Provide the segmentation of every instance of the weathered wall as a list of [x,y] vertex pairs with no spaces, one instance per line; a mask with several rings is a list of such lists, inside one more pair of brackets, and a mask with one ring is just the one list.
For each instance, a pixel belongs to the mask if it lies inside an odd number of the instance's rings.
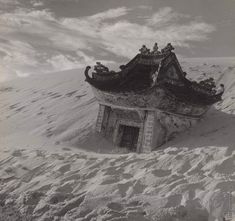
[[137,94],[133,92],[125,93],[114,93],[101,91],[96,89],[97,88],[92,87],[95,95],[99,102],[109,105],[116,105],[125,108],[131,107],[132,108],[155,109],[160,109],[160,110],[182,115],[200,117],[208,110],[210,106],[195,105],[188,103],[180,101],[175,97],[170,96],[166,91],[156,86],[150,89],[143,94]]
[[154,134],[155,120],[155,111],[146,111],[145,116],[144,123],[144,127],[143,140],[142,145],[141,152],[150,152],[153,148],[152,149],[153,141]]
[[[133,111],[122,109],[113,108],[106,106],[105,107],[105,108],[102,126],[102,132],[105,137],[112,142],[117,145],[120,141],[122,135],[119,126],[122,125],[132,126],[139,127],[140,129],[140,133],[142,133],[142,131],[143,119],[141,119],[139,114],[137,111]],[[142,134],[140,134],[141,136],[141,140],[137,141],[139,142],[139,146],[141,146],[142,138]]]
[[105,105],[101,105],[100,103],[99,108],[96,124],[96,131],[98,132],[102,132],[102,128],[104,120],[106,106]]
[[161,124],[159,119],[157,117],[155,112],[155,118],[154,123],[153,134],[154,134],[152,142],[152,150],[160,146],[166,142],[166,139],[167,129]]
[[139,128],[139,136],[137,146],[137,152],[149,152],[160,146],[176,136],[180,132],[184,131],[196,123],[199,120],[196,118],[191,118],[183,116],[170,114],[156,109],[154,111],[144,110],[134,110],[122,109],[101,105],[97,120],[97,125],[100,125],[101,117],[102,115],[102,123],[100,132],[109,140],[118,146],[121,140],[122,134],[120,127],[122,125],[137,127]]
[[197,123],[199,119],[195,118],[191,118],[183,116],[175,115],[164,112],[157,110],[156,110],[155,114],[154,133],[153,146],[152,144],[153,149],[165,143],[169,140],[173,139],[178,133],[186,130]]

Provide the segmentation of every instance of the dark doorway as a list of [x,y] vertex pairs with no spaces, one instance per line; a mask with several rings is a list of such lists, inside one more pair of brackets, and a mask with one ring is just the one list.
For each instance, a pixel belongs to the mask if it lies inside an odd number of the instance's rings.
[[130,126],[121,125],[120,128],[122,132],[121,142],[120,143],[120,147],[126,147],[130,150],[132,151],[136,151],[138,139],[139,133],[139,129],[138,127],[134,127]]

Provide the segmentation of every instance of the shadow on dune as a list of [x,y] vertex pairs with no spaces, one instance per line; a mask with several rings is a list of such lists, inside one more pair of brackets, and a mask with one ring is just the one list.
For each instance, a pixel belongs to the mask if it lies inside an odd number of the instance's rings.
[[235,149],[235,114],[231,114],[218,110],[213,107],[208,112],[202,120],[195,126],[187,131],[181,133],[173,140],[164,145],[159,149],[163,149],[169,147],[174,147],[181,148],[186,147],[190,148],[205,147],[211,146],[218,147],[228,147],[226,155],[231,154]]
[[[185,148],[185,147],[190,149],[197,148],[216,147],[227,148],[226,155],[229,156],[235,149],[235,114],[230,114],[216,109],[212,107],[200,122],[196,125],[190,129],[179,134],[176,138],[160,147],[155,149],[155,151],[164,149],[168,147]],[[120,153],[117,149],[111,142],[107,140],[99,133],[95,132],[94,125],[89,125],[91,126],[87,128],[83,128],[83,132],[86,131],[86,135],[81,137],[77,136],[74,140],[70,141],[70,145],[90,152],[103,153]]]

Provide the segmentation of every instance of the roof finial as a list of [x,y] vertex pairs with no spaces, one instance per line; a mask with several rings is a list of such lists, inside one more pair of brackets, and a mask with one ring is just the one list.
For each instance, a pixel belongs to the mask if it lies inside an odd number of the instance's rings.
[[161,51],[162,53],[167,54],[171,53],[172,50],[174,50],[174,48],[171,43],[169,43],[165,46],[167,47],[164,47]]
[[108,66],[107,68],[105,65],[101,64],[101,62],[96,62],[96,65],[94,66],[94,70],[99,73],[104,73],[109,72]]
[[139,50],[142,55],[146,55],[150,54],[150,49],[149,49],[144,45],[143,44],[141,49],[139,49]]
[[158,50],[159,48],[158,49],[158,44],[156,41],[153,47],[153,49],[151,53],[154,55],[157,55],[162,53]]

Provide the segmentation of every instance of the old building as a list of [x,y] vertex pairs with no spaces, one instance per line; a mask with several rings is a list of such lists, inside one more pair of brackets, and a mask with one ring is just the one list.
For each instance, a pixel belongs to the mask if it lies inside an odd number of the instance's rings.
[[160,52],[156,44],[151,52],[145,45],[140,49],[140,53],[135,56],[129,63],[121,66],[119,72],[110,71],[98,61],[91,78],[88,73],[90,68],[89,65],[85,71],[86,81],[90,84],[99,103],[99,109],[96,126],[96,130],[120,148],[126,148],[131,151],[144,152],[148,152],[160,146],[169,140],[175,137],[177,133],[186,129],[193,125],[203,116],[213,103],[221,100],[222,93],[216,94],[214,81],[210,79],[198,83],[192,82],[186,78],[186,74],[182,69],[173,50],[174,49],[170,43]]

